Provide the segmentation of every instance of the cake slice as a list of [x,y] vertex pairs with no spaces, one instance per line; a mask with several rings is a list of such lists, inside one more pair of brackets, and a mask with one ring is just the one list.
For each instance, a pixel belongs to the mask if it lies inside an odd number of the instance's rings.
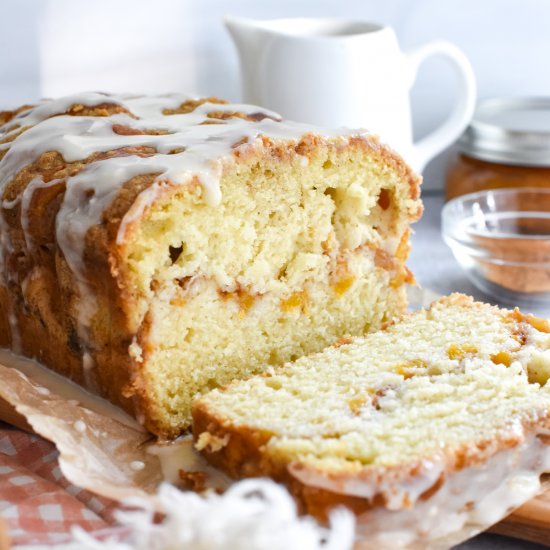
[[535,495],[540,489],[539,476],[550,469],[550,326],[549,321],[475,302],[467,296],[455,294],[434,303],[430,309],[406,315],[402,321],[364,337],[341,339],[336,345],[245,381],[234,382],[227,387],[210,392],[195,403],[193,411],[195,445],[211,463],[233,476],[269,476],[286,484],[304,511],[324,520],[329,509],[343,504],[359,515],[359,534],[376,548],[424,546],[465,529],[486,528]]
[[173,95],[146,97],[83,93],[0,114],[0,344],[36,359],[128,409],[159,437],[175,437],[190,426],[192,398],[218,386],[325,347],[342,335],[374,330],[404,311],[405,285],[413,279],[404,264],[409,250],[409,225],[420,216],[419,179],[400,158],[371,135],[349,131],[327,131],[280,120],[276,114],[253,106],[229,104],[219,99]]

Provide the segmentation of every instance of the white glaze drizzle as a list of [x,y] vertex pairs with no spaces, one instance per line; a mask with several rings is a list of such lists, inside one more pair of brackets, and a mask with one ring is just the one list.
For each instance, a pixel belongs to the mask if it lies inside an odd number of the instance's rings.
[[[0,144],[0,150],[8,150],[0,164],[0,193],[4,193],[6,185],[25,167],[48,151],[58,151],[67,163],[83,160],[94,154],[129,147],[149,147],[158,152],[152,156],[141,157],[136,155],[115,157],[90,163],[75,175],[66,179],[66,191],[56,219],[56,234],[57,242],[77,282],[81,301],[77,330],[80,338],[86,343],[87,328],[96,310],[95,296],[87,281],[83,258],[86,234],[91,227],[101,222],[103,214],[124,184],[137,175],[157,174],[153,185],[140,194],[121,222],[116,242],[122,241],[129,225],[143,214],[166,184],[181,185],[196,177],[202,185],[204,200],[212,206],[221,202],[220,180],[223,164],[231,155],[237,142],[245,141],[250,147],[261,134],[273,139],[296,142],[304,135],[313,131],[319,135],[332,137],[351,135],[351,131],[328,131],[301,124],[280,121],[277,114],[254,106],[235,104],[203,103],[187,114],[163,115],[163,109],[174,109],[186,101],[198,99],[180,94],[149,96],[109,95],[89,92],[47,101],[17,115],[0,129],[0,135],[13,136],[23,127],[31,127],[9,143]],[[27,186],[22,196],[9,204],[3,203],[4,208],[14,207],[21,200],[21,222],[27,246],[32,246],[28,233],[28,209],[35,189],[60,183],[58,181],[46,182],[37,177]],[[75,104],[91,106],[114,103],[132,114],[120,113],[106,117],[70,116],[65,113]],[[252,115],[260,113],[268,118],[255,122],[234,118],[216,120],[217,124],[200,124],[214,121],[207,115],[212,112],[236,112]],[[3,227],[0,243],[0,269],[6,278],[5,258],[12,246]],[[162,130],[165,134],[120,135],[113,128],[116,124],[139,131]]]
[[205,489],[226,490],[232,483],[231,479],[219,470],[209,465],[206,461],[194,447],[192,436],[183,436],[171,442],[159,442],[149,445],[147,451],[152,454],[158,457],[161,465],[162,474],[165,481],[175,485],[181,485],[180,470],[187,472],[200,472],[205,474],[204,485]]
[[380,491],[390,498],[386,507],[377,507],[358,516],[357,535],[365,550],[382,548],[409,549],[447,548],[489,527],[532,498],[540,492],[540,475],[550,472],[550,447],[538,435],[549,436],[543,429],[523,435],[523,428],[517,423],[509,428],[523,439],[517,446],[497,452],[485,462],[446,475],[440,488],[427,498],[422,498],[423,494],[430,489],[444,469],[442,464],[436,465],[436,461],[429,461],[414,478],[400,481],[387,476],[378,481],[369,483],[358,478],[350,479],[344,489],[325,476],[312,474],[306,470],[291,468],[291,473],[305,484],[370,499]]

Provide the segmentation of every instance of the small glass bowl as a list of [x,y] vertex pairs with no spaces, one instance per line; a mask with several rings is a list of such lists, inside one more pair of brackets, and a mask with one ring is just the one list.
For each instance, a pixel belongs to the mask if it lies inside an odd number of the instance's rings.
[[498,301],[513,305],[550,303],[550,188],[517,188],[488,190],[461,196],[448,202],[442,210],[442,231],[444,240],[450,247],[455,257],[475,286]]

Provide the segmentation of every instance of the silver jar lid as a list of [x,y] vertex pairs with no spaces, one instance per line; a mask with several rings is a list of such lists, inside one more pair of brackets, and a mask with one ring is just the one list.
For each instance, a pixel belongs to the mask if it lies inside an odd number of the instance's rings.
[[531,97],[529,98],[494,98],[485,100],[479,103],[471,123],[459,140],[458,144],[461,151],[469,156],[492,162],[517,165],[550,167],[550,97]]

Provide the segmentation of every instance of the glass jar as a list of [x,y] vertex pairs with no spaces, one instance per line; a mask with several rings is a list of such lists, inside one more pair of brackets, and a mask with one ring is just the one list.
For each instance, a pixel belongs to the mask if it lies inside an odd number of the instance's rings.
[[550,97],[548,98],[493,98],[480,103],[468,128],[458,142],[459,153],[449,165],[446,184],[446,195],[447,199],[473,192],[498,188],[543,187],[550,188]]

